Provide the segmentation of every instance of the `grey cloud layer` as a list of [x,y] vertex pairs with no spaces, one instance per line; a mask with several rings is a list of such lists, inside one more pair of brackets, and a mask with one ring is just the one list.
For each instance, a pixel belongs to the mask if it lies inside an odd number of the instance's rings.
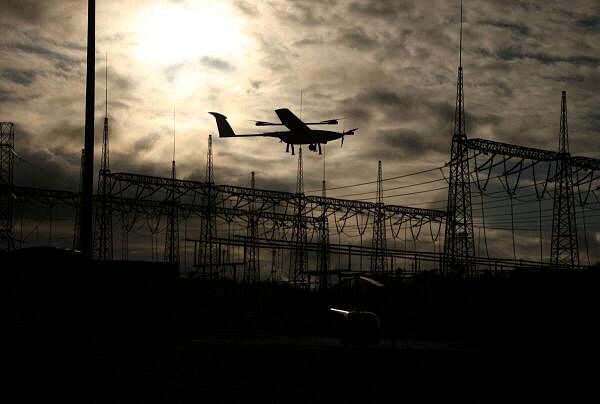
[[[418,167],[442,165],[447,161],[454,108],[458,41],[458,2],[441,0],[299,1],[270,0],[265,2],[234,1],[230,4],[246,22],[246,34],[255,47],[242,64],[211,55],[162,68],[160,78],[131,73],[126,66],[111,65],[111,109],[114,136],[130,149],[113,149],[114,163],[120,168],[163,174],[168,171],[168,155],[162,168],[145,158],[166,149],[162,130],[150,129],[143,123],[155,119],[155,112],[141,109],[145,81],[154,80],[166,87],[189,68],[200,69],[208,75],[245,84],[238,92],[211,82],[211,90],[184,101],[193,107],[198,120],[194,131],[201,140],[188,146],[195,159],[177,161],[184,176],[202,179],[206,132],[214,132],[214,122],[203,112],[238,102],[238,111],[222,111],[238,124],[251,119],[272,119],[272,109],[286,106],[298,111],[300,90],[304,91],[303,116],[321,119],[336,116],[348,117],[338,129],[360,127],[356,136],[346,138],[343,149],[336,143],[327,147],[328,183],[338,185],[375,179],[378,159],[383,160],[385,176],[397,175]],[[572,149],[576,153],[600,157],[600,91],[600,3],[581,0],[565,2],[488,0],[466,2],[463,57],[469,136],[555,149],[557,141],[561,90],[568,90]],[[84,37],[85,7],[76,1],[49,2],[5,0],[0,18],[0,120],[16,120],[24,139],[16,141],[21,153],[45,168],[59,167],[61,181],[77,184],[78,136],[83,117]],[[283,153],[284,146],[269,138],[254,141],[225,139],[215,142],[218,181],[246,182],[249,170],[258,171],[258,184],[293,189],[295,162]],[[306,152],[305,179],[307,188],[319,188],[323,161]],[[115,50],[129,39],[128,32],[102,32],[99,37],[112,39]],[[141,1],[126,1],[122,7],[125,14],[143,6]],[[35,181],[30,169],[20,176],[20,181]],[[98,83],[102,83],[103,63],[98,59]],[[416,199],[397,199],[391,202],[408,204]]]

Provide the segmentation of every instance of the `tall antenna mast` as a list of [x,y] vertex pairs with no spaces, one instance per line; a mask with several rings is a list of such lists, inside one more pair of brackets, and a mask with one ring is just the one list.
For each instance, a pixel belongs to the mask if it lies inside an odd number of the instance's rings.
[[460,5],[460,34],[459,49],[460,47],[459,56],[459,66],[462,67],[462,41],[463,21],[463,4],[462,0],[461,0]]
[[175,138],[176,130],[176,126],[175,109],[175,105],[173,105],[173,159],[172,159],[174,163],[175,159],[176,143],[176,136]]
[[108,117],[108,52],[106,52],[105,57],[105,64],[106,68],[105,75],[105,117]]
[[171,186],[169,190],[169,204],[170,210],[167,219],[167,230],[165,246],[165,262],[172,264],[178,264],[179,260],[179,241],[178,214],[176,196],[176,173],[175,150],[175,104],[173,107],[173,156],[171,170]]
[[109,126],[108,109],[108,54],[106,51],[105,60],[105,114],[103,128],[101,159],[101,164],[98,179],[97,193],[99,196],[100,202],[95,212],[93,248],[94,258],[101,260],[113,260],[113,254],[112,210],[110,179]]
[[323,148],[323,169],[322,188],[322,197],[326,197],[326,173],[325,154],[325,148]]

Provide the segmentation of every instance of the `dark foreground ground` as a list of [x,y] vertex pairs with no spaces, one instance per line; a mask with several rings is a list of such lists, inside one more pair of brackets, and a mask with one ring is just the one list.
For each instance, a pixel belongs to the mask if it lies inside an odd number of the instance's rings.
[[[0,280],[2,338],[3,392],[10,402],[31,402],[36,399],[100,403],[196,402],[327,403],[429,402],[464,403],[565,401],[578,402],[598,401],[598,272],[583,273],[517,273],[477,279],[448,279],[428,275],[388,284],[383,290],[357,284],[330,290],[325,293],[301,292],[279,284],[241,285],[181,280],[171,266],[143,263],[92,263],[62,252],[26,251],[4,260]],[[381,318],[382,341],[376,345],[345,345],[340,341],[339,322],[327,308],[332,307],[373,311]]]
[[416,342],[398,341],[393,350],[387,340],[376,346],[342,346],[337,340],[302,337],[266,337],[243,338],[232,336],[215,336],[200,339],[182,339],[161,345],[146,341],[117,342],[107,351],[105,346],[91,354],[94,383],[89,392],[90,402],[188,402],[339,403],[442,402],[446,403],[533,402],[554,401],[583,402],[597,396],[595,362],[590,358],[573,356],[562,350],[559,356],[556,352],[496,353],[449,347],[442,343]]
[[116,396],[128,401],[145,402],[156,400],[166,402],[261,402],[265,403],[358,402],[364,403],[409,401],[418,402],[443,400],[447,402],[461,402],[471,393],[466,390],[467,385],[454,370],[457,363],[476,365],[479,356],[471,352],[422,348],[390,350],[389,343],[377,347],[341,346],[337,340],[302,337],[270,337],[238,338],[234,336],[210,337],[212,338],[180,340],[165,347],[164,351],[158,354],[153,344],[133,348],[121,344],[108,356],[99,352],[94,359],[100,366],[103,383],[91,392],[92,402],[112,402]]

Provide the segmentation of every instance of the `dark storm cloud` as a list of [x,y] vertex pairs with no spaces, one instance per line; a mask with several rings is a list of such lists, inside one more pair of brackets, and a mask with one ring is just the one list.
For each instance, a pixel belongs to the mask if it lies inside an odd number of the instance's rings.
[[[109,107],[116,107],[126,109],[131,108],[131,104],[139,101],[137,89],[138,89],[138,82],[135,77],[122,72],[119,67],[114,67],[108,66],[108,87]],[[98,95],[96,98],[97,105],[101,104],[99,110],[104,110],[104,96],[106,67],[103,63],[101,68],[96,70],[96,79]]]
[[184,63],[180,63],[172,65],[171,65],[166,68],[165,68],[164,72],[166,77],[169,82],[172,82],[175,78],[177,74],[185,65]]
[[500,60],[512,61],[524,59],[531,59],[543,64],[567,63],[579,66],[580,65],[585,65],[595,67],[600,66],[600,58],[585,55],[567,56],[556,56],[540,52],[528,52],[513,48],[502,48],[497,51],[496,55]]
[[585,81],[585,77],[583,75],[579,74],[573,74],[571,75],[547,76],[543,76],[544,79],[561,82],[574,82],[579,83]]
[[[38,187],[49,189],[77,190],[78,176],[72,174],[79,171],[80,159],[80,154],[67,149],[65,140],[72,137],[76,128],[64,123],[65,129],[61,130],[58,124],[51,130],[52,136],[42,133],[31,133],[23,125],[17,124],[15,130],[16,154],[14,175],[15,184],[23,186]],[[81,138],[83,131],[83,127],[78,134]],[[47,141],[48,138],[57,140]],[[66,137],[61,135],[67,133]]]
[[343,29],[337,42],[345,46],[349,47],[353,49],[363,50],[367,50],[373,48],[378,44],[377,40],[366,33],[363,29],[359,27]]
[[399,129],[383,130],[377,131],[377,136],[385,147],[390,147],[397,151],[401,151],[404,156],[409,155],[416,158],[421,156],[426,152],[431,149],[431,145],[423,137],[423,135],[413,130],[408,129],[398,128]]
[[234,4],[237,8],[245,14],[251,17],[255,17],[259,15],[259,12],[257,6],[247,1],[236,1]]
[[171,82],[176,78],[178,74],[186,68],[193,68],[199,65],[213,70],[224,72],[231,72],[235,70],[235,67],[226,61],[222,59],[208,56],[204,56],[199,58],[196,63],[188,62],[183,62],[174,64],[169,66],[164,69],[164,73],[168,81]]
[[414,8],[414,3],[409,1],[389,0],[368,0],[366,1],[355,1],[349,4],[348,9],[351,13],[358,16],[376,18],[378,19],[391,20],[395,19],[400,13],[406,13],[410,11]]
[[83,137],[84,129],[83,125],[74,124],[66,120],[62,120],[57,123],[48,133],[51,139],[53,145],[64,143],[69,144],[77,143],[81,141]]
[[0,89],[0,103],[8,102],[12,100],[12,92],[7,91],[3,90]]
[[585,116],[583,121],[585,124],[586,129],[595,132],[596,134],[600,133],[600,112],[594,112],[596,111],[589,113]]
[[37,0],[3,0],[2,5],[2,14],[8,16],[12,19],[16,19],[24,21],[33,22],[37,21],[44,16],[46,6],[45,2],[41,2]]
[[207,56],[205,56],[200,59],[200,63],[204,66],[214,69],[222,71],[232,71],[236,68],[226,61],[218,58]]
[[492,84],[496,95],[508,97],[512,96],[513,93],[512,89],[506,82],[502,81],[497,81],[493,83]]
[[321,45],[327,42],[323,39],[323,38],[310,36],[312,37],[310,37],[304,38],[300,40],[293,43],[293,46],[301,47],[317,45]]
[[260,59],[262,65],[270,70],[278,76],[280,74],[286,73],[291,69],[291,64],[289,60],[291,53],[289,48],[284,44],[270,40],[265,34],[259,34],[257,37],[260,47],[260,53],[262,56]]
[[324,24],[326,20],[323,15],[319,12],[319,8],[314,6],[318,5],[313,2],[298,2],[296,3],[291,3],[290,7],[285,9],[282,8],[277,10],[277,14],[290,22],[301,25],[310,26],[316,26]]
[[122,150],[111,150],[111,166],[113,172],[121,172],[136,173],[153,176],[159,176],[166,177],[170,175],[171,164],[170,162],[163,164],[157,164],[153,162],[143,161],[132,157],[136,154],[136,151]]
[[156,133],[149,133],[135,142],[133,146],[133,152],[136,153],[145,152],[151,150],[156,143],[160,137],[160,134]]
[[578,26],[586,30],[591,31],[596,33],[600,33],[600,16],[594,15],[577,20],[576,23]]
[[65,73],[70,73],[80,66],[83,60],[49,49],[49,48],[33,44],[20,43],[13,46],[14,49],[22,52],[39,56],[54,64],[55,68]]
[[486,25],[509,30],[516,34],[524,36],[529,35],[530,31],[529,27],[525,25],[512,22],[504,21],[486,20],[481,22],[482,25]]
[[25,86],[29,85],[35,80],[36,76],[36,72],[29,70],[7,69],[2,69],[0,72],[0,78],[3,79],[8,80],[14,83]]

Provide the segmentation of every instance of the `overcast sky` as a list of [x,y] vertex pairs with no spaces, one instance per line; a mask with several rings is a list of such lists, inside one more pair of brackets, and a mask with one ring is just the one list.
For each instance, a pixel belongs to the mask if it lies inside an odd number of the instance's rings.
[[[210,110],[225,114],[236,131],[257,131],[250,120],[276,120],[273,109],[287,107],[300,115],[300,94],[303,90],[303,118],[312,120],[345,117],[338,129],[359,127],[358,135],[327,145],[327,179],[330,187],[376,179],[378,159],[383,161],[384,178],[442,165],[448,160],[456,87],[459,34],[459,0],[299,0],[289,1],[97,0],[96,139],[99,153],[104,111],[104,55],[109,54],[109,108],[112,170],[167,176],[170,170],[174,106],[176,111],[177,159],[179,177],[200,179],[204,176],[207,134],[217,132]],[[468,135],[554,150],[558,145],[561,89],[568,91],[571,150],[575,154],[600,157],[600,2],[583,0],[559,1],[465,1],[463,58]],[[0,27],[0,120],[16,122],[16,151],[36,166],[18,162],[16,176],[18,184],[75,189],[79,176],[79,162],[83,139],[85,87],[86,0],[1,0]],[[265,138],[215,139],[216,182],[247,185],[250,171],[257,171],[257,186],[287,190],[294,189],[296,161],[277,140]],[[319,188],[323,169],[321,158],[305,149],[305,189]],[[406,204],[446,198],[444,190],[411,197],[391,199],[389,203]],[[331,196],[342,196],[344,191],[330,192]]]
[[[378,159],[382,159],[385,177],[424,167],[443,165],[448,159],[458,60],[458,0],[387,1],[170,1],[98,0],[97,5],[97,140],[101,137],[104,96],[104,57],[108,53],[112,170],[161,175],[169,174],[173,125],[172,109],[176,108],[177,160],[181,177],[203,178],[207,134],[217,131],[209,110],[225,113],[236,131],[256,131],[250,119],[276,120],[273,109],[287,107],[300,114],[300,90],[304,94],[302,117],[314,120],[345,116],[338,129],[360,127],[356,136],[327,146],[328,181],[332,185],[356,182],[376,177]],[[468,135],[553,149],[557,146],[561,89],[568,92],[572,152],[594,156],[599,142],[600,36],[600,3],[591,1],[466,1],[464,21],[464,66]],[[45,182],[70,188],[77,182],[84,121],[86,0],[2,0],[0,19],[0,119],[17,123],[16,150],[38,166],[53,170]],[[224,139],[215,141],[216,181],[246,183],[249,171],[256,170],[258,183],[293,187],[296,162],[275,139]],[[322,175],[322,160],[305,150],[306,188],[317,188]],[[17,175],[19,181],[33,180]]]

